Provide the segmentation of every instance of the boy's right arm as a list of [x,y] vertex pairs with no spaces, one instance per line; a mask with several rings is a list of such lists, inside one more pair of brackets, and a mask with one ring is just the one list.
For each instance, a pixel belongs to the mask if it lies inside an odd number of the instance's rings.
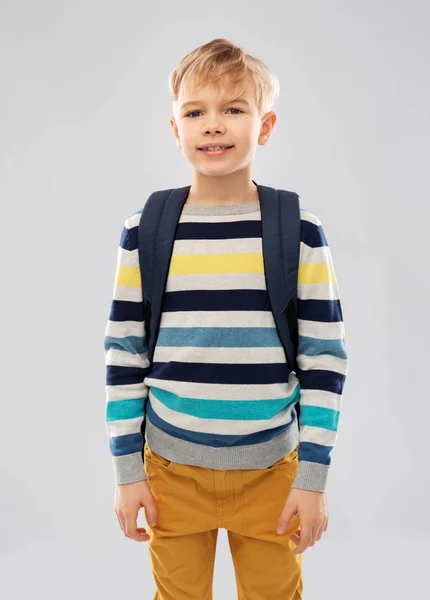
[[126,219],[122,232],[118,249],[112,302],[104,340],[106,371],[106,395],[105,424],[108,435],[114,470],[115,483],[119,485],[132,483],[147,479],[142,456],[143,440],[141,430],[148,393],[148,388],[143,382],[150,368],[145,330],[145,319],[138,251],[138,229],[141,213],[137,213]]

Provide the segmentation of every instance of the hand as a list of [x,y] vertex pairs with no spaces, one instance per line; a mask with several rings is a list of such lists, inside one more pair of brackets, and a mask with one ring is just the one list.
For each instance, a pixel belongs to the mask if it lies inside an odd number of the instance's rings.
[[283,533],[285,532],[293,515],[298,514],[300,521],[300,528],[290,538],[297,546],[293,553],[295,555],[302,553],[308,546],[314,546],[315,542],[320,540],[322,535],[328,528],[328,512],[326,500],[324,492],[310,491],[296,488],[292,488],[280,517],[278,524],[278,533]]
[[151,538],[147,533],[145,528],[137,528],[138,511],[144,506],[146,521],[152,526],[156,526],[157,512],[154,500],[147,480],[142,480],[134,483],[117,485],[115,493],[115,511],[121,528],[125,536],[139,542],[146,541]]

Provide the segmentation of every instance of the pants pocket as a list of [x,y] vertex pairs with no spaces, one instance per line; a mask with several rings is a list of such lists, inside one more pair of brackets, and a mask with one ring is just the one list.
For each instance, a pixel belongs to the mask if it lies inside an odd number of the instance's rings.
[[149,447],[145,442],[144,452],[145,462],[147,462],[150,466],[155,468],[160,469],[167,471],[172,471],[176,463],[158,454],[149,448]]
[[287,454],[282,457],[274,463],[266,468],[267,471],[287,468],[291,465],[296,463],[298,460],[298,446]]

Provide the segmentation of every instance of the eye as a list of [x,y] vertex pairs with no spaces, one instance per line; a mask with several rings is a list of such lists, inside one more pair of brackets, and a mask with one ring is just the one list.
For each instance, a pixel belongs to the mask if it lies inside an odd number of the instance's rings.
[[[186,117],[190,116],[195,113],[199,113],[202,111],[200,111],[194,110],[196,111],[191,111],[184,116]],[[226,110],[234,110],[239,112],[240,113],[244,112],[242,110],[237,108],[232,107]]]

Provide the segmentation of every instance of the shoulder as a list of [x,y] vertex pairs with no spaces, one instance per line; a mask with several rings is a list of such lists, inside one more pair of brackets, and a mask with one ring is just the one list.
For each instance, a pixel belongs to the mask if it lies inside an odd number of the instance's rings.
[[133,213],[126,216],[123,223],[120,239],[120,246],[125,250],[133,251],[137,249],[138,245],[138,228],[142,212],[142,208]]
[[303,208],[300,208],[301,228],[301,241],[308,246],[315,247],[328,245],[327,241],[321,221],[319,217],[313,213]]
[[143,209],[141,208],[132,213],[125,217],[124,227],[128,229],[131,229],[138,226],[141,218]]
[[304,208],[300,207],[300,217],[302,222],[304,221],[312,224],[316,226],[317,227],[321,226],[321,222],[318,216]]

